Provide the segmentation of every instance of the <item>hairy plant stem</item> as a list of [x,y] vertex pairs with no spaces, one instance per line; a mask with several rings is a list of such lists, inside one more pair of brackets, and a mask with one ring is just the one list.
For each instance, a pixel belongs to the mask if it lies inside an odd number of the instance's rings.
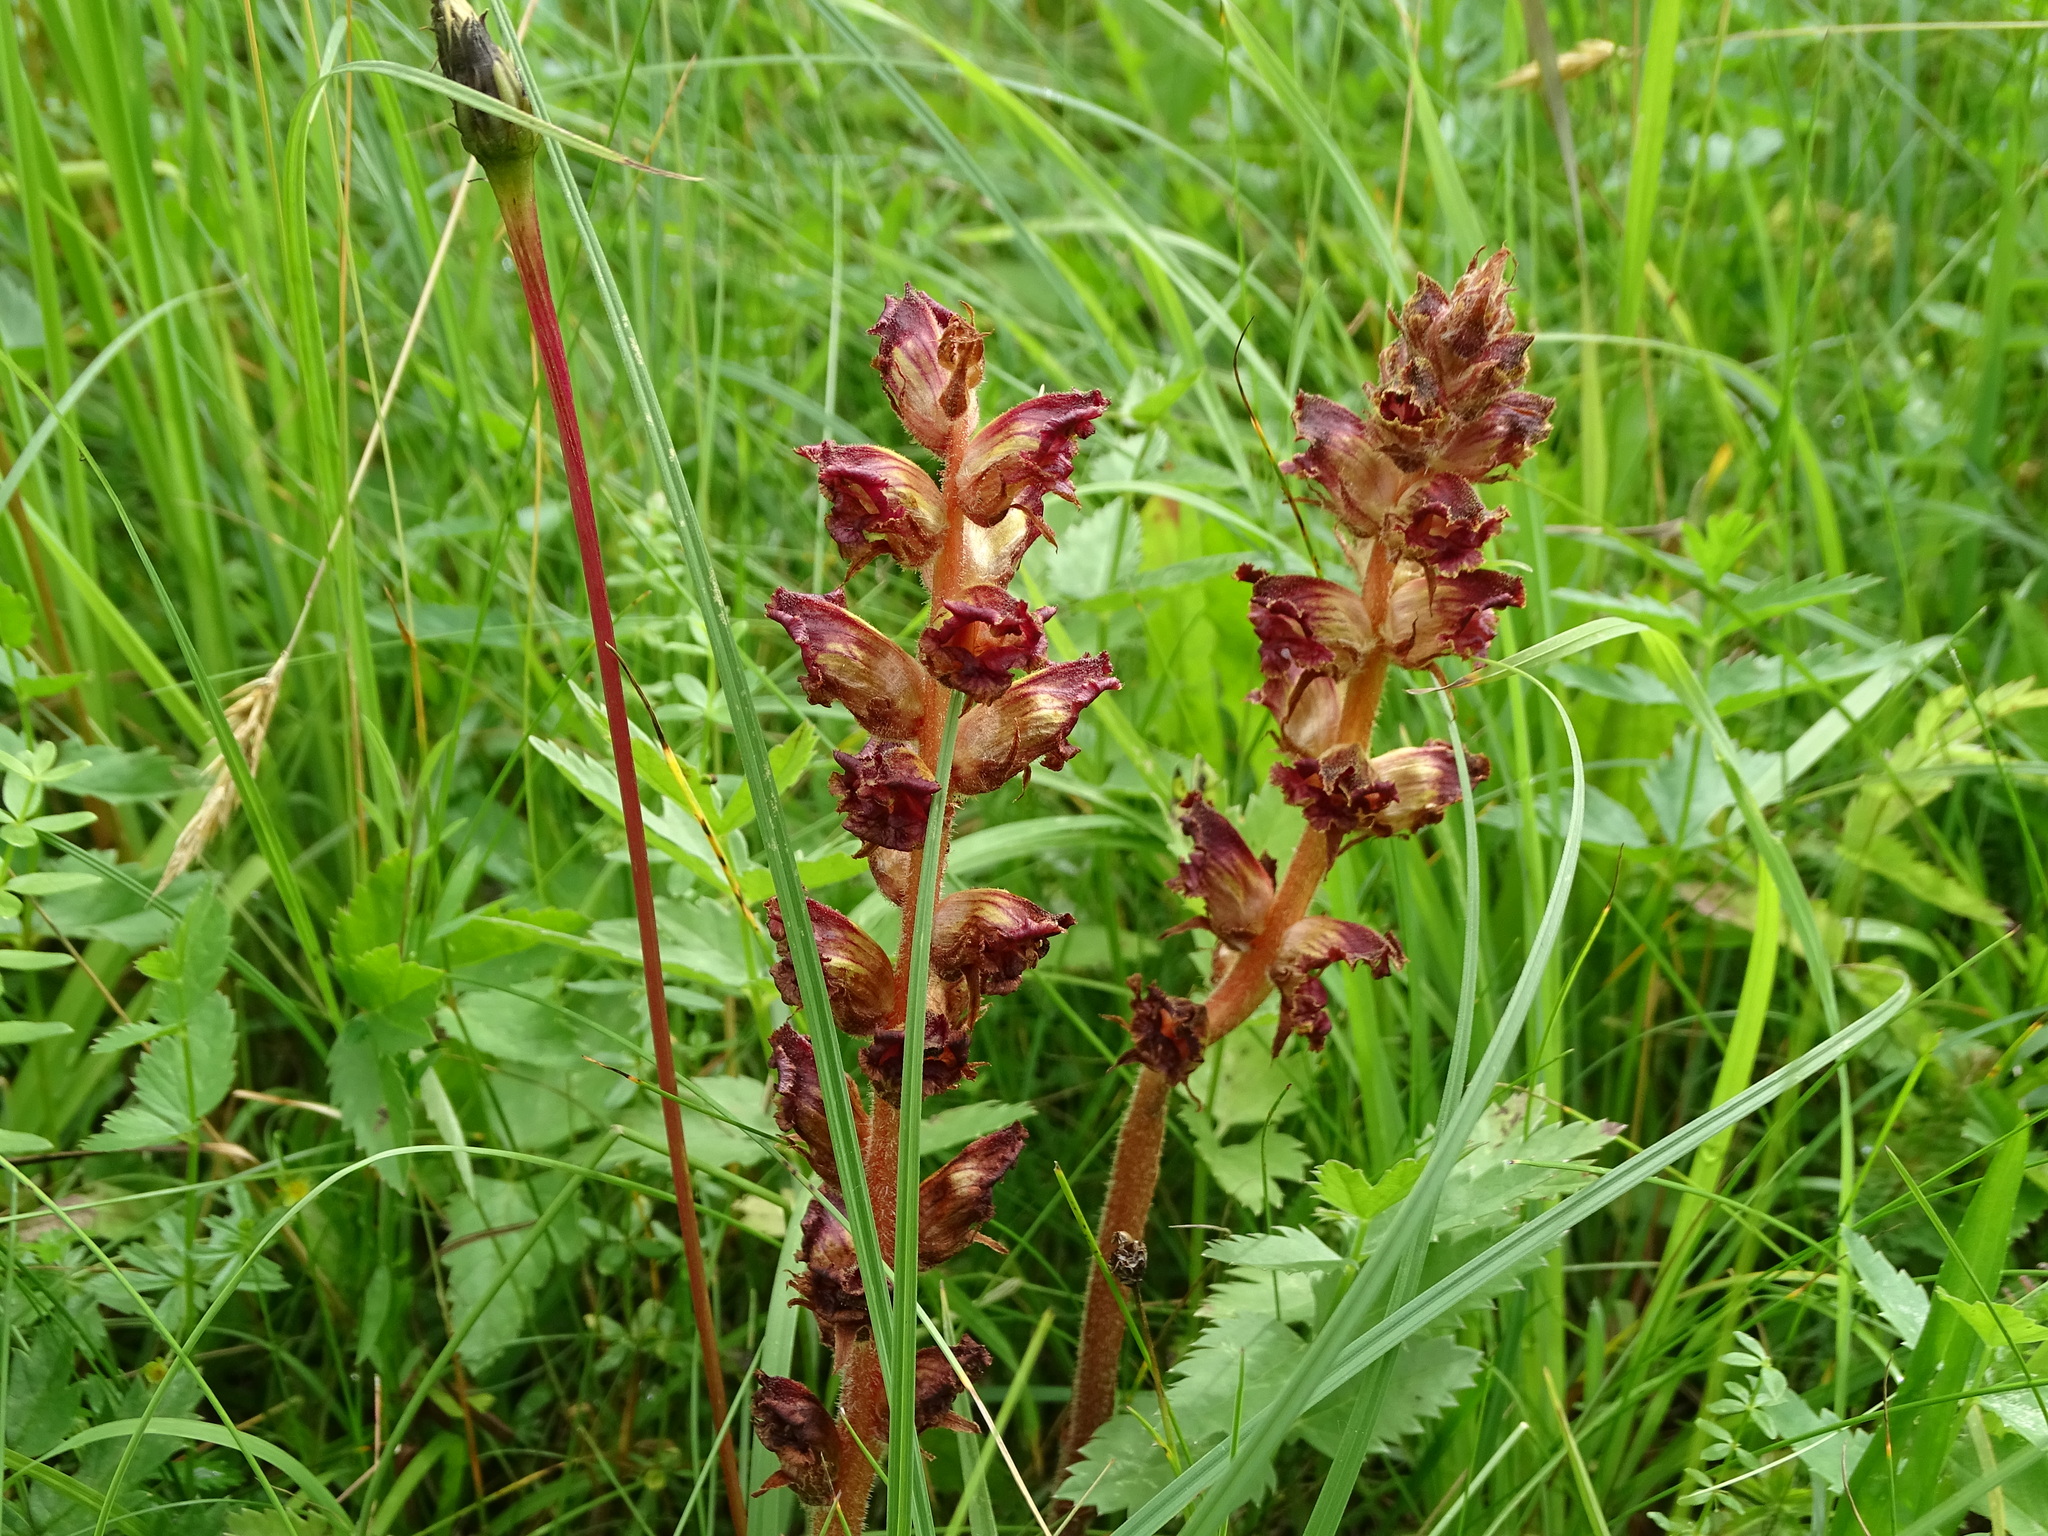
[[[1299,840],[1258,936],[1231,964],[1207,1002],[1204,1041],[1212,1045],[1250,1018],[1272,990],[1270,972],[1288,928],[1303,917],[1330,868],[1336,837],[1309,827]],[[1119,1230],[1142,1240],[1159,1178],[1172,1085],[1160,1072],[1142,1067],[1121,1126],[1096,1241],[1106,1254]],[[1089,1439],[1114,1411],[1119,1364],[1125,1329],[1121,1313],[1100,1270],[1093,1269],[1086,1292],[1072,1394],[1062,1432],[1062,1466],[1071,1465]],[[1388,653],[1378,650],[1346,683],[1339,739],[1369,748],[1389,665]],[[1383,603],[1386,585],[1377,556],[1367,574],[1368,602],[1377,586]]]
[[[648,851],[603,558],[566,353],[546,267],[530,159],[489,168],[541,360],[560,442],[588,605],[627,848],[665,1136],[708,1405],[713,1424],[725,1425],[728,1405],[678,1097],[678,1082],[665,993]],[[747,1502],[731,1433],[721,1434],[718,1452],[730,1516],[737,1536],[746,1536]]]

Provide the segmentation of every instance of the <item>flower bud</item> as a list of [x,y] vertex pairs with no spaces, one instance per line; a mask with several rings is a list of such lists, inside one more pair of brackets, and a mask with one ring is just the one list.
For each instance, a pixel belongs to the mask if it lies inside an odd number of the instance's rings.
[[[1452,747],[1442,740],[1431,740],[1421,745],[1390,750],[1374,758],[1372,768],[1395,786],[1395,800],[1381,811],[1370,833],[1375,836],[1405,835],[1441,821],[1447,809],[1463,798]],[[1482,754],[1466,753],[1468,778],[1476,785],[1490,777],[1490,761]]]
[[1049,666],[1015,683],[998,701],[970,710],[960,724],[952,786],[954,793],[970,795],[989,793],[1036,762],[1056,771],[1079,753],[1068,739],[1083,709],[1102,693],[1120,687],[1105,653]]
[[[806,899],[835,1022],[849,1035],[871,1036],[876,1029],[898,1022],[893,967],[886,952],[847,917],[822,902]],[[764,905],[771,939],[776,943],[779,958],[770,973],[780,996],[791,1008],[802,1005],[778,899],[770,898]]]
[[1222,946],[1240,951],[1249,947],[1263,927],[1276,889],[1273,862],[1255,857],[1239,831],[1199,793],[1191,793],[1181,800],[1180,827],[1193,843],[1176,876],[1166,882],[1169,889],[1204,903],[1204,916],[1181,927],[1202,926],[1213,932]]
[[946,534],[943,502],[937,486],[923,469],[900,454],[872,445],[840,445],[829,441],[796,449],[797,454],[819,465],[818,486],[829,502],[825,528],[849,562],[849,575],[856,573],[885,550],[907,569],[916,569],[928,563],[938,551]]
[[847,609],[843,588],[823,596],[777,589],[765,608],[766,616],[783,626],[799,649],[804,669],[801,687],[812,704],[841,704],[871,735],[897,741],[916,740],[924,717],[924,674],[917,661],[886,636]]
[[[919,1192],[918,1260],[920,1269],[931,1269],[952,1259],[977,1240],[980,1227],[993,1216],[993,1187],[1014,1167],[1028,1134],[1020,1122],[976,1139],[934,1173],[922,1180]],[[983,1238],[986,1246],[1001,1248]]]
[[757,1370],[751,1415],[754,1431],[762,1446],[777,1457],[780,1469],[769,1476],[755,1496],[777,1487],[789,1487],[807,1509],[831,1505],[837,1490],[839,1434],[830,1414],[812,1391],[790,1378],[769,1375]]
[[873,365],[880,374],[894,410],[911,434],[933,454],[944,454],[954,421],[973,415],[974,392],[983,378],[983,341],[973,324],[907,284],[902,297],[885,297],[882,315],[868,333],[880,339]]
[[1155,982],[1148,985],[1135,974],[1126,982],[1132,994],[1132,1018],[1124,1025],[1133,1038],[1133,1046],[1118,1059],[1118,1064],[1135,1062],[1159,1072],[1175,1085],[1184,1082],[1202,1063],[1207,1015],[1205,1006],[1184,998],[1165,995]]
[[825,1339],[832,1342],[840,1329],[864,1330],[870,1325],[864,1287],[850,1233],[827,1204],[813,1200],[802,1219],[799,1258],[803,1267],[790,1282],[798,1303],[812,1312]]
[[1033,671],[1045,666],[1046,644],[1044,625],[1057,611],[1049,606],[1035,610],[995,585],[976,585],[940,602],[948,615],[926,629],[920,639],[919,655],[931,676],[977,703],[988,704],[1010,689],[1013,673]]
[[828,1191],[838,1191],[841,1179],[832,1147],[823,1097],[811,1041],[787,1024],[780,1026],[771,1037],[771,1062],[776,1072],[774,1108],[776,1123],[802,1147],[811,1167]]
[[941,899],[935,909],[931,946],[931,967],[940,978],[966,978],[976,996],[1003,995],[1017,990],[1024,972],[1044,958],[1052,939],[1073,925],[1072,914],[1054,914],[1021,897],[999,889],[982,888],[956,892]]
[[899,908],[914,898],[915,890],[912,855],[906,852],[868,843],[857,856],[867,861],[874,884],[884,897]]
[[1292,682],[1306,676],[1347,677],[1358,670],[1378,643],[1361,595],[1334,581],[1295,575],[1272,575],[1247,563],[1237,567],[1237,579],[1253,585],[1249,620],[1260,641],[1260,667],[1268,679]]
[[848,832],[863,843],[910,853],[923,847],[931,803],[940,788],[916,753],[907,746],[873,737],[857,753],[833,752],[841,771],[829,780]]
[[[954,1366],[935,1345],[917,1351],[916,1364],[914,1419],[919,1434],[937,1427],[964,1433],[980,1433],[978,1424],[953,1412],[952,1404],[964,1389]],[[978,1385],[994,1362],[990,1351],[970,1336],[964,1334],[953,1348],[953,1356],[969,1383]]]
[[1279,466],[1282,473],[1308,478],[1317,485],[1328,508],[1346,529],[1359,538],[1377,538],[1384,520],[1407,485],[1408,475],[1386,455],[1380,431],[1335,401],[1303,392],[1297,395],[1294,416],[1297,437],[1309,446]]
[[1311,916],[1298,921],[1288,929],[1270,974],[1280,994],[1279,1024],[1273,1047],[1275,1057],[1291,1034],[1303,1034],[1312,1050],[1320,1051],[1333,1025],[1328,1013],[1328,993],[1318,975],[1332,963],[1365,964],[1376,978],[1382,979],[1406,961],[1397,940],[1364,926],[1325,916]]
[[1448,576],[1472,569],[1482,561],[1484,543],[1498,533],[1508,515],[1506,508],[1487,509],[1469,482],[1453,473],[1440,473],[1419,484],[1403,498],[1394,522],[1398,525],[1400,552],[1432,569],[1438,575]]
[[[977,1064],[968,1060],[972,1024],[956,1027],[943,1012],[932,1011],[927,1014],[923,1076],[923,1096],[928,1098],[950,1090],[977,1076]],[[860,1066],[881,1099],[900,1107],[903,1074],[904,1030],[892,1029],[878,1032],[859,1055]]]
[[1095,420],[1107,409],[1108,402],[1099,390],[1043,394],[1011,408],[979,431],[964,450],[956,481],[949,482],[959,510],[978,526],[994,526],[1014,507],[1022,510],[1033,527],[1042,531],[1043,498],[1049,493],[1079,505],[1070,477],[1077,442],[1093,434]]
[[1301,808],[1310,827],[1334,835],[1358,832],[1372,827],[1383,808],[1394,802],[1396,785],[1382,775],[1360,746],[1344,742],[1318,757],[1277,764],[1270,770],[1270,782],[1280,789],[1286,802]]
[[1497,609],[1524,606],[1524,587],[1520,578],[1493,570],[1476,570],[1445,578],[1417,577],[1398,584],[1392,593],[1384,629],[1386,643],[1400,666],[1419,669],[1451,653],[1468,658],[1485,653],[1498,631]]
[[[438,67],[445,78],[522,111],[531,111],[530,101],[511,59],[491,38],[486,18],[464,0],[431,0],[430,17],[435,38]],[[463,147],[490,174],[512,167],[530,164],[539,147],[539,136],[531,129],[458,101],[454,106],[454,118]]]

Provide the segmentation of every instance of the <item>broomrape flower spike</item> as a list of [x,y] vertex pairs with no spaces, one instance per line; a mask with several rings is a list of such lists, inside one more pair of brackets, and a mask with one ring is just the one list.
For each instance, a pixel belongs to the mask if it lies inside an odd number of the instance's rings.
[[[1269,712],[1280,757],[1269,778],[1307,825],[1285,869],[1259,857],[1222,811],[1197,791],[1181,801],[1180,823],[1190,847],[1169,887],[1201,908],[1171,933],[1206,927],[1217,940],[1207,997],[1173,997],[1141,976],[1131,977],[1130,1048],[1121,1060],[1139,1067],[1116,1152],[1097,1238],[1104,1251],[1142,1242],[1160,1170],[1168,1102],[1215,1044],[1278,992],[1276,1055],[1294,1038],[1319,1051],[1332,1028],[1323,974],[1331,965],[1362,966],[1381,979],[1405,962],[1394,935],[1309,910],[1336,857],[1364,840],[1409,835],[1440,820],[1462,793],[1453,749],[1439,740],[1374,752],[1372,734],[1390,667],[1433,671],[1445,657],[1481,658],[1495,637],[1500,610],[1525,601],[1519,578],[1483,567],[1487,546],[1506,523],[1506,508],[1488,506],[1482,489],[1525,462],[1547,435],[1554,401],[1525,389],[1532,336],[1515,329],[1509,302],[1507,250],[1472,263],[1449,292],[1425,275],[1397,314],[1362,413],[1322,396],[1299,394],[1293,418],[1301,450],[1279,468],[1309,483],[1308,501],[1330,514],[1350,571],[1347,581],[1242,568],[1262,682],[1248,697]],[[1068,1465],[1114,1410],[1124,1321],[1106,1281],[1091,1276],[1062,1451]],[[1467,753],[1465,765],[1474,784],[1490,775],[1486,758]],[[1069,1484],[1062,1496],[1085,1502],[1086,1489]]]
[[[793,1302],[813,1313],[839,1382],[836,1416],[812,1388],[777,1377],[760,1381],[753,1427],[780,1464],[768,1485],[791,1487],[810,1512],[811,1532],[864,1530],[875,1470],[891,1458],[891,1408],[868,1312],[871,1291],[840,1209],[846,1179],[865,1179],[885,1262],[901,1273],[931,1269],[983,1244],[1001,1181],[1026,1147],[1021,1123],[980,1137],[919,1184],[901,1184],[898,1162],[919,1103],[976,1076],[971,1036],[989,998],[1012,992],[1074,919],[1002,889],[943,890],[944,865],[960,803],[1046,768],[1057,772],[1081,750],[1072,738],[1088,704],[1119,685],[1106,654],[1047,664],[1049,607],[1035,609],[1007,590],[1029,548],[1052,535],[1043,515],[1047,496],[1074,501],[1074,454],[1109,404],[1099,391],[1041,394],[980,423],[987,340],[973,316],[909,287],[883,302],[874,368],[915,449],[937,459],[937,473],[892,446],[821,443],[796,450],[817,469],[827,531],[846,559],[849,578],[885,556],[918,576],[929,596],[928,626],[908,651],[859,616],[846,588],[820,595],[777,590],[765,608],[797,647],[807,699],[844,708],[868,736],[856,750],[836,752],[831,791],[881,893],[903,911],[901,947],[893,957],[846,916],[814,900],[808,903],[836,1027],[865,1042],[856,1054],[862,1082],[821,1083],[809,1038],[786,1025],[773,1036],[777,1123],[817,1173],[823,1194],[803,1215]],[[936,1347],[896,1357],[908,1368],[895,1396],[916,1430],[977,1428],[953,1410],[960,1379]],[[827,1133],[826,1093],[848,1095],[861,1167],[841,1168]],[[767,927],[779,950],[773,978],[786,1003],[799,1004],[783,914],[771,901]],[[964,1335],[952,1353],[971,1381],[990,1366],[989,1351]],[[898,1264],[898,1232],[915,1232],[915,1264]],[[915,1220],[897,1207],[915,1189]],[[930,949],[913,953],[921,921]],[[922,1091],[904,1103],[907,1077]]]

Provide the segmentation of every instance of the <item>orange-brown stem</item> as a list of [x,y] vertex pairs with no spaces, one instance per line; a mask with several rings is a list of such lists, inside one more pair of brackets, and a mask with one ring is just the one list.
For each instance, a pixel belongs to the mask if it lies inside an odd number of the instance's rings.
[[[1273,989],[1270,972],[1288,928],[1303,917],[1330,867],[1331,836],[1309,827],[1298,842],[1258,936],[1234,962],[1206,1004],[1205,1041],[1215,1043],[1250,1017]],[[1118,1230],[1143,1239],[1159,1176],[1171,1085],[1162,1074],[1146,1067],[1140,1071],[1118,1140],[1096,1241],[1106,1254]],[[1074,1386],[1062,1434],[1062,1465],[1069,1465],[1113,1411],[1125,1322],[1098,1267],[1091,1264],[1078,1346]],[[1341,738],[1368,748],[1388,669],[1388,655],[1376,651],[1347,683],[1340,726]]]
[[[566,353],[549,283],[529,160],[495,169],[491,175],[543,368],[558,432],[580,557],[625,833],[664,1128],[708,1404],[713,1422],[724,1429],[728,1405],[678,1097],[678,1082],[663,978],[648,851],[602,552]],[[746,1536],[747,1503],[731,1433],[722,1432],[717,1450],[729,1509],[736,1536]]]

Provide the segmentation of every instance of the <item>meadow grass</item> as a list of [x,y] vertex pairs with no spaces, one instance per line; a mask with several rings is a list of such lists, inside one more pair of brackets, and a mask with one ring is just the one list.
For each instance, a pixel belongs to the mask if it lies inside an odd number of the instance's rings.
[[[1241,1030],[1176,1106],[1137,1310],[1178,1409],[1127,1348],[1116,1464],[1089,1463],[1096,1530],[1193,1530],[2033,1532],[2048,1523],[2034,1121],[2043,1093],[2045,677],[2039,28],[2019,7],[1426,3],[612,4],[512,15],[584,218],[542,166],[541,205],[627,663],[661,726],[636,713],[689,1147],[727,1380],[743,1397],[754,1366],[822,1383],[820,1340],[783,1289],[806,1188],[764,1108],[773,949],[748,912],[792,878],[894,941],[824,786],[847,719],[806,702],[767,594],[841,580],[802,442],[900,442],[861,333],[906,281],[980,318],[993,400],[1098,384],[1114,399],[1019,590],[1058,607],[1053,659],[1107,649],[1125,686],[1089,710],[1070,767],[976,803],[951,868],[1079,918],[975,1038],[981,1074],[921,1130],[935,1156],[1027,1111],[1031,1138],[979,1250],[917,1295],[933,1331],[986,1343],[1001,1443],[927,1436],[929,1497],[879,1503],[905,1528],[1024,1532],[1051,1508],[1093,1218],[1126,1088],[1125,975],[1195,991],[1208,959],[1175,925],[1176,794],[1202,777],[1262,850],[1292,847],[1300,819],[1277,798],[1238,563],[1302,571],[1333,542],[1301,533],[1277,472],[1297,388],[1355,400],[1412,280],[1506,243],[1555,435],[1497,494],[1515,514],[1496,547],[1528,583],[1478,686],[1388,692],[1379,741],[1457,734],[1494,763],[1471,811],[1339,862],[1327,908],[1400,934],[1405,971],[1331,980],[1339,1023],[1320,1056]],[[421,8],[44,0],[0,28],[0,290],[6,906],[0,1524],[27,1532],[711,1531],[728,1526],[691,1322],[596,672],[558,448],[499,223],[457,145]],[[855,578],[870,621],[906,637],[922,623],[916,583],[880,566]],[[206,766],[287,652],[257,768]],[[180,832],[230,785],[240,800],[195,867],[152,894]],[[779,1491],[753,1501],[755,1529],[796,1528]]]

